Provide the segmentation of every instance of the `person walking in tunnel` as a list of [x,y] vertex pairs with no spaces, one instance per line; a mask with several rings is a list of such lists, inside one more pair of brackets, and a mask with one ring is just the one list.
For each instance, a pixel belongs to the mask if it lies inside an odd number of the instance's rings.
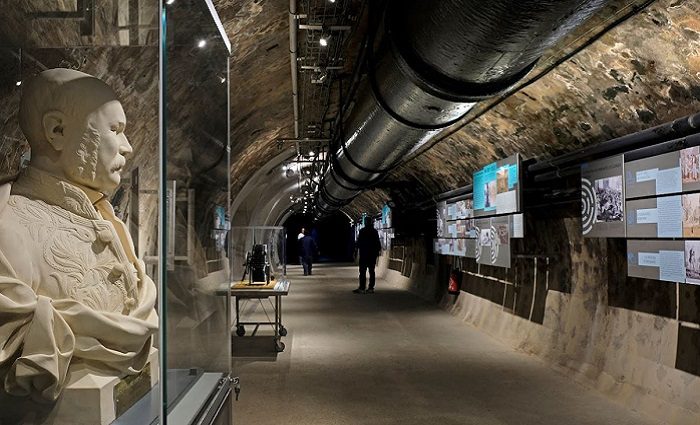
[[302,240],[305,235],[305,229],[303,226],[300,230],[300,232],[297,237],[297,249],[299,261],[299,264],[303,265],[304,263],[302,252]]
[[308,230],[304,230],[304,235],[300,241],[301,255],[302,263],[304,271],[304,275],[312,275],[312,264],[314,255],[318,255],[318,249],[315,241],[309,234]]
[[[374,294],[375,280],[375,271],[376,261],[381,250],[381,244],[377,230],[372,225],[372,220],[368,217],[364,217],[364,227],[360,230],[357,241],[357,246],[359,253],[359,288],[353,290],[353,293],[362,294],[367,293]],[[366,286],[366,274],[369,270],[369,287]]]

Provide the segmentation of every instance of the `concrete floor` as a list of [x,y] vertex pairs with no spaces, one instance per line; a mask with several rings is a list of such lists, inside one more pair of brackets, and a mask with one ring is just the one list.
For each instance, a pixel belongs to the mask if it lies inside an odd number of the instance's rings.
[[299,268],[290,268],[291,292],[283,303],[284,321],[290,332],[285,338],[286,350],[275,357],[234,358],[234,372],[243,381],[240,401],[234,403],[234,424],[239,425],[291,424],[296,425],[408,425],[412,424],[461,425],[563,425],[659,425],[635,412],[631,412],[551,369],[536,358],[515,351],[445,312],[413,295],[378,281],[376,295],[357,295],[350,292],[357,286],[355,267],[319,266],[311,277],[299,276]]

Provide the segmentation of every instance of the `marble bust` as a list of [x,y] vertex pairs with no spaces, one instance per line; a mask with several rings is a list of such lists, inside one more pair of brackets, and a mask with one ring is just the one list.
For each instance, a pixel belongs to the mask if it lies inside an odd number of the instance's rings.
[[118,186],[125,156],[133,151],[125,135],[126,119],[122,106],[109,86],[93,76],[70,69],[50,69],[39,74],[23,88],[18,119],[33,152],[30,163],[15,182],[0,186],[0,353],[0,391],[12,396],[30,397],[36,401],[53,402],[59,397],[72,368],[79,364],[106,375],[120,377],[136,373],[145,366],[159,324],[155,310],[156,288],[137,258],[126,225],[116,217],[106,195]]

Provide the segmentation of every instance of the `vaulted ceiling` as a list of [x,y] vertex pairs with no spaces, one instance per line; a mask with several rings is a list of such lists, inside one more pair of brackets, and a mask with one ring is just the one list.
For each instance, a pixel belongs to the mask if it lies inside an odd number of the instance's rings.
[[[549,52],[516,89],[498,98],[480,103],[461,122],[443,132],[414,156],[405,159],[376,189],[366,191],[345,209],[352,215],[377,211],[386,199],[403,204],[429,199],[432,195],[470,183],[472,171],[487,163],[519,151],[526,158],[545,158],[660,124],[700,110],[700,3],[696,0],[613,0],[607,8]],[[232,45],[230,65],[232,200],[241,192],[255,197],[256,188],[287,199],[273,204],[279,209],[289,207],[288,182],[279,176],[285,155],[294,156],[293,148],[276,141],[294,136],[289,46],[289,3],[283,0],[213,0]],[[133,124],[130,135],[136,151],[144,159],[153,155],[157,124],[154,105],[157,100],[157,15],[154,0],[141,0],[142,9],[138,29],[122,36],[117,26],[124,1],[95,1],[101,5],[96,18],[96,34],[87,44],[75,21],[55,22],[28,20],[22,18],[47,6],[42,0],[22,0],[21,7],[0,0],[0,40],[25,47],[22,75],[39,71],[41,67],[70,66],[105,78],[124,100],[127,116]],[[0,150],[0,176],[16,169],[20,154],[26,147],[14,121],[19,91],[13,86],[17,65],[14,50],[4,51],[0,81],[0,95],[8,101],[0,105],[2,112]],[[207,103],[189,105],[179,117],[206,122],[199,126],[207,131]],[[351,40],[346,57],[355,58],[360,42]],[[75,7],[72,2],[59,2],[61,10]],[[354,64],[349,60],[343,72],[350,73]],[[25,54],[39,60],[34,63]],[[257,173],[264,167],[267,174]]]
[[[406,159],[376,190],[371,190],[358,197],[348,208],[356,214],[362,211],[375,212],[387,198],[400,203],[420,201],[438,193],[470,183],[472,171],[489,162],[519,152],[526,158],[545,158],[663,123],[700,110],[700,3],[696,1],[671,0],[643,1],[625,0],[614,2],[560,45],[549,51],[518,89],[499,98],[479,104],[462,122],[447,130],[418,154]],[[277,153],[275,138],[293,136],[293,122],[288,47],[287,1],[239,1],[223,0],[216,3],[233,44],[231,63],[232,93],[232,124],[234,192],[246,182],[253,172]]]

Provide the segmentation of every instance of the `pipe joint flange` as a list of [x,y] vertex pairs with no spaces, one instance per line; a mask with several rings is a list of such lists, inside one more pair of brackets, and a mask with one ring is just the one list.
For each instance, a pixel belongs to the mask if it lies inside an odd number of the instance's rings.
[[488,83],[472,83],[453,79],[428,64],[417,55],[415,51],[405,44],[406,37],[402,37],[399,31],[394,30],[392,14],[388,14],[387,37],[389,41],[389,49],[402,73],[415,85],[429,94],[445,100],[461,103],[474,103],[500,95],[508,91],[527,75],[535,66],[538,61],[535,61],[517,73],[500,80]]
[[321,190],[320,197],[325,203],[331,207],[338,208],[348,203],[348,199],[343,199],[337,198],[330,194],[324,186]]
[[[391,170],[384,171],[373,173],[375,176],[367,180],[360,181],[347,176],[340,166],[335,169],[331,163],[331,172],[330,174],[335,183],[344,189],[351,191],[355,191],[359,192],[372,186],[377,184],[385,178]],[[337,172],[341,178],[351,183],[355,187],[349,187],[339,180],[333,171]]]
[[[366,184],[368,180],[358,180],[348,175],[340,164],[336,156],[334,154],[331,158],[330,171],[331,169],[331,175],[336,183],[343,188],[350,191],[360,191]],[[362,167],[355,163],[346,152],[346,157],[353,166],[368,174],[377,174],[382,175],[387,173],[391,169],[385,170],[373,170]],[[334,171],[344,180],[354,186],[352,187],[348,186],[337,178],[333,172]]]
[[372,65],[370,68],[368,75],[372,96],[385,113],[387,113],[391,118],[405,126],[418,130],[429,131],[441,130],[445,128],[453,125],[460,121],[465,116],[462,115],[450,121],[433,125],[421,124],[408,120],[393,110],[383,97],[379,88],[379,85],[376,79],[376,75]]

